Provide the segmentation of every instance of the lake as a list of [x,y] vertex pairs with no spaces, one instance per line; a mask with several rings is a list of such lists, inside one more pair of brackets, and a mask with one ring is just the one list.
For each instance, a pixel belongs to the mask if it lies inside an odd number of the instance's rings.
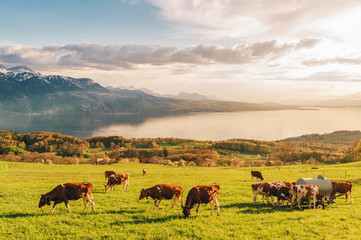
[[221,113],[198,113],[183,115],[154,117],[134,115],[73,115],[69,116],[55,115],[5,115],[0,116],[0,130],[10,130],[23,133],[39,131],[50,131],[73,136],[79,138],[98,136],[103,136],[118,135],[127,138],[135,138],[148,137],[152,138],[161,137],[170,137],[203,140],[223,140],[235,138],[242,138],[262,140],[277,140],[312,133],[328,133],[339,130],[361,130],[361,108],[321,108],[318,110],[290,110],[268,111],[235,112]]

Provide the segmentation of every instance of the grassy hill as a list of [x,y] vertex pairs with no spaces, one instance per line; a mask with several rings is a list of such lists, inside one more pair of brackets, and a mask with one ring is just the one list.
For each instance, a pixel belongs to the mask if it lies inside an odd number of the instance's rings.
[[298,137],[288,138],[282,141],[304,142],[309,142],[330,143],[337,143],[350,144],[356,139],[361,139],[361,131],[348,131],[342,130],[344,131],[336,131],[331,133],[321,134],[309,134],[303,135]]
[[[361,200],[360,162],[340,165],[318,165],[319,169],[313,171],[309,165],[295,166],[254,168],[220,167],[209,168],[187,167],[174,167],[158,165],[130,164],[116,164],[111,166],[81,165],[52,165],[0,162],[0,238],[5,239],[147,239],[359,239]],[[313,177],[322,174],[332,180],[340,181],[351,180],[354,185],[354,202],[345,204],[343,196],[335,204],[326,206],[325,210],[304,209],[304,211],[296,210],[291,211],[288,206],[276,207],[263,205],[258,195],[258,205],[253,205],[251,184],[256,181],[251,179],[250,170],[261,170],[266,181],[279,180],[294,181],[302,177]],[[191,187],[202,184],[218,184],[221,188],[219,197],[221,216],[210,216],[210,205],[200,206],[200,216],[196,218],[194,208],[190,219],[184,220],[179,203],[171,211],[166,210],[171,206],[171,201],[161,201],[162,210],[153,210],[153,201],[149,199],[138,200],[140,190],[160,183],[180,185],[185,188],[184,200]],[[64,203],[58,205],[54,215],[50,214],[51,206],[37,207],[41,194],[51,191],[56,185],[67,182],[92,182],[94,186],[94,197],[96,205],[96,213],[92,212],[90,207],[84,214],[82,200],[69,202],[72,213],[68,213]],[[104,193],[104,170],[113,170],[119,173],[131,173],[129,192],[121,192],[119,186],[116,192]],[[143,177],[141,171],[146,166],[149,175]]]

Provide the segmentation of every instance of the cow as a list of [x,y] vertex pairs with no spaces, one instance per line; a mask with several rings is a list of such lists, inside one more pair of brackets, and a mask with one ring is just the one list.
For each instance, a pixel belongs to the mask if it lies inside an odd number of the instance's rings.
[[68,201],[71,200],[77,200],[82,197],[84,204],[84,212],[85,212],[89,202],[92,204],[92,209],[95,213],[95,204],[92,193],[93,191],[93,185],[90,183],[65,183],[57,186],[51,191],[45,194],[42,194],[40,200],[38,207],[40,208],[46,204],[49,205],[51,204],[51,201],[54,201],[53,210],[52,208],[51,214],[53,214],[57,205],[62,202],[64,202],[67,208],[69,213],[71,212]]
[[211,207],[211,215],[213,215],[214,208],[214,204],[218,205],[217,206],[217,215],[220,216],[219,204],[218,199],[220,188],[218,185],[199,185],[201,186],[196,186],[191,189],[188,194],[187,197],[186,201],[185,206],[182,206],[184,216],[187,218],[191,215],[191,210],[195,204],[198,204],[196,208],[197,216],[199,216],[199,207],[201,203],[205,204],[210,203]]
[[264,179],[260,171],[251,171],[252,179],[253,181],[253,177],[255,177],[261,179],[263,182]]
[[159,184],[149,188],[145,189],[143,188],[140,193],[139,200],[150,197],[154,200],[154,211],[156,208],[161,209],[159,206],[161,200],[164,199],[168,200],[173,199],[173,203],[169,210],[171,210],[175,205],[177,200],[178,201],[180,202],[181,206],[183,205],[182,199],[184,187],[165,184]]
[[108,177],[109,179],[109,176],[117,174],[113,171],[111,170],[109,171],[105,171],[105,179],[106,181]]
[[309,208],[311,208],[311,200],[313,200],[314,209],[316,209],[316,204],[317,196],[320,195],[318,187],[315,185],[295,185],[294,187],[293,185],[292,196],[291,205],[290,207],[292,211],[292,206],[296,198],[297,198],[297,201],[299,209],[302,210],[301,206],[300,205],[302,198],[305,198],[309,200]]
[[114,192],[115,190],[115,185],[119,185],[123,183],[124,181],[124,186],[122,191],[128,191],[129,183],[129,179],[130,175],[127,173],[123,174],[117,174],[109,176],[108,181],[106,186],[105,184],[105,188],[106,194],[109,190],[109,189],[113,188]]
[[271,184],[270,190],[270,194],[273,207],[274,205],[274,197],[277,197],[277,206],[281,205],[280,204],[280,200],[284,201],[283,202],[287,199],[290,204],[291,202],[291,196],[292,192],[293,184],[290,183],[285,181],[273,181],[269,184]]
[[336,199],[336,195],[337,193],[341,194],[337,196],[340,196],[345,195],[346,197],[346,204],[347,202],[348,196],[348,192],[350,192],[351,204],[353,199],[352,192],[352,182],[348,181],[344,182],[331,182],[333,191],[332,190],[331,197],[332,198]]
[[251,185],[254,195],[253,200],[253,204],[256,204],[256,198],[258,194],[263,195],[263,204],[264,202],[264,198],[266,195],[267,205],[269,204],[269,198],[271,186],[271,184],[267,182],[256,182]]
[[142,173],[143,171],[143,176],[146,176],[147,175],[147,171],[144,167],[143,169]]

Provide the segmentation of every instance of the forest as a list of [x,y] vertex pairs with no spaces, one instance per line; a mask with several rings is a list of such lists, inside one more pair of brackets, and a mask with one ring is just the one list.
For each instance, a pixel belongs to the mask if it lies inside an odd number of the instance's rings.
[[361,160],[361,131],[339,131],[327,134],[311,134],[279,141],[264,141],[248,139],[232,139],[224,141],[201,141],[190,139],[166,138],[137,138],[127,139],[120,136],[96,137],[82,139],[50,132],[18,133],[11,131],[0,131],[0,159],[11,162],[25,162],[51,164],[82,164],[86,163],[97,164],[109,164],[121,162],[138,162],[169,165],[174,166],[203,166],[207,167],[220,166],[237,166],[241,167],[252,166],[272,166],[298,164],[315,164],[324,163],[328,164],[352,162]]

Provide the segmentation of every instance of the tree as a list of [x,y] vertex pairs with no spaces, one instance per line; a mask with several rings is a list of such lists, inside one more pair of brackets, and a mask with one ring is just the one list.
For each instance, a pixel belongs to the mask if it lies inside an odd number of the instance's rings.
[[286,162],[291,160],[292,153],[295,151],[295,146],[293,143],[289,142],[280,142],[277,147],[277,154],[279,159],[285,164],[286,164]]

